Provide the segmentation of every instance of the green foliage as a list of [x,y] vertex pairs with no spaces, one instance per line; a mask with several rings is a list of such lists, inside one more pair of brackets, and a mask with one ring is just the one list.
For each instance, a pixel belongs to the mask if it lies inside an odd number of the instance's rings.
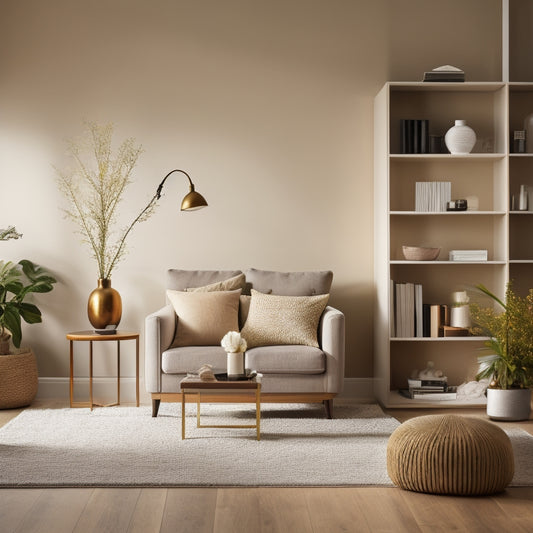
[[[92,122],[86,122],[86,136],[80,140],[69,140],[68,152],[75,164],[75,168],[62,171],[57,170],[59,188],[70,203],[70,207],[65,210],[66,216],[76,223],[83,242],[89,245],[98,267],[99,278],[110,278],[112,271],[125,254],[125,240],[130,229],[124,229],[118,232],[114,230],[118,208],[125,190],[131,182],[130,176],[142,150],[132,138],[126,139],[113,154],[112,147],[113,124],[107,124],[102,126]],[[146,210],[141,221],[152,215],[152,210]]]
[[533,384],[533,288],[526,297],[521,297],[515,294],[509,282],[506,291],[505,302],[502,301],[483,285],[476,286],[480,291],[491,298],[496,304],[502,308],[503,312],[497,313],[494,308],[483,308],[476,304],[471,304],[471,314],[474,325],[471,331],[476,335],[483,335],[491,337],[485,344],[491,353],[479,358],[480,370],[476,379],[491,378],[491,387],[504,389],[513,388],[530,388]]
[[6,262],[0,261],[0,339],[9,338],[7,331],[11,333],[14,346],[19,348],[22,336],[21,319],[30,324],[42,322],[41,312],[36,305],[24,301],[30,293],[45,293],[51,291],[56,280],[43,268],[27,260],[21,260],[17,265],[10,261]]

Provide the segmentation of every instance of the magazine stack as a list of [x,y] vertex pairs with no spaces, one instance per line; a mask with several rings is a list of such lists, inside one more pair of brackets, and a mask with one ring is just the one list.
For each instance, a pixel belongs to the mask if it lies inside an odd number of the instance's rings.
[[400,391],[406,397],[417,400],[435,401],[448,400],[455,400],[457,397],[457,387],[448,386],[447,377],[443,376],[436,378],[414,379],[408,379],[408,388]]

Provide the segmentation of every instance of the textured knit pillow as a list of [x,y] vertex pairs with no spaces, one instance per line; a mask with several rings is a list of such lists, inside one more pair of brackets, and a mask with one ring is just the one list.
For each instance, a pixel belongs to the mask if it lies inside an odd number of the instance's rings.
[[318,347],[317,333],[319,320],[329,298],[329,294],[310,296],[288,296],[264,294],[252,289],[250,307],[247,320],[240,333],[246,340],[249,348],[268,345],[305,345]]
[[185,289],[188,292],[201,292],[224,291],[229,291],[239,289],[243,289],[245,286],[245,275],[242,273],[226,280],[217,282],[207,285],[199,287],[193,287]]
[[167,290],[167,296],[174,308],[178,318],[178,322],[175,337],[171,347],[192,346],[208,346],[219,345],[224,335],[229,331],[238,331],[239,327],[238,319],[239,301],[241,289],[233,291],[189,292]]

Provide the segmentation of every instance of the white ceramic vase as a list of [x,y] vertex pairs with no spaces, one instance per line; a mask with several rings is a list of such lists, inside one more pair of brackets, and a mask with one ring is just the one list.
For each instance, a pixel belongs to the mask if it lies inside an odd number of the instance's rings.
[[525,420],[529,419],[531,399],[531,389],[493,389],[489,388],[487,391],[487,414],[490,418],[495,420],[516,421]]
[[244,352],[227,352],[227,371],[228,377],[236,377],[245,375],[244,360]]
[[455,125],[446,132],[445,137],[445,143],[451,154],[461,155],[470,153],[474,146],[477,138],[473,129],[466,125],[466,120],[455,120]]

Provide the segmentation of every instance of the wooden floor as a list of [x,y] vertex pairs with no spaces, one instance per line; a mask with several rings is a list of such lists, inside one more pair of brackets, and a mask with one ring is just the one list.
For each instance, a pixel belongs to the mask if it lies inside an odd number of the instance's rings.
[[[202,533],[309,532],[317,533],[356,532],[437,532],[441,531],[517,533],[533,531],[533,487],[508,489],[500,495],[482,498],[437,496],[407,492],[394,488],[363,487],[311,488],[149,488],[11,489],[0,489],[0,533],[21,532],[61,533],[180,532]],[[430,412],[426,410],[389,410],[390,414],[401,421]],[[0,426],[18,414],[19,410],[0,411]],[[516,425],[533,434],[533,419],[526,422],[506,425]],[[457,410],[462,414],[484,415],[482,411]]]

